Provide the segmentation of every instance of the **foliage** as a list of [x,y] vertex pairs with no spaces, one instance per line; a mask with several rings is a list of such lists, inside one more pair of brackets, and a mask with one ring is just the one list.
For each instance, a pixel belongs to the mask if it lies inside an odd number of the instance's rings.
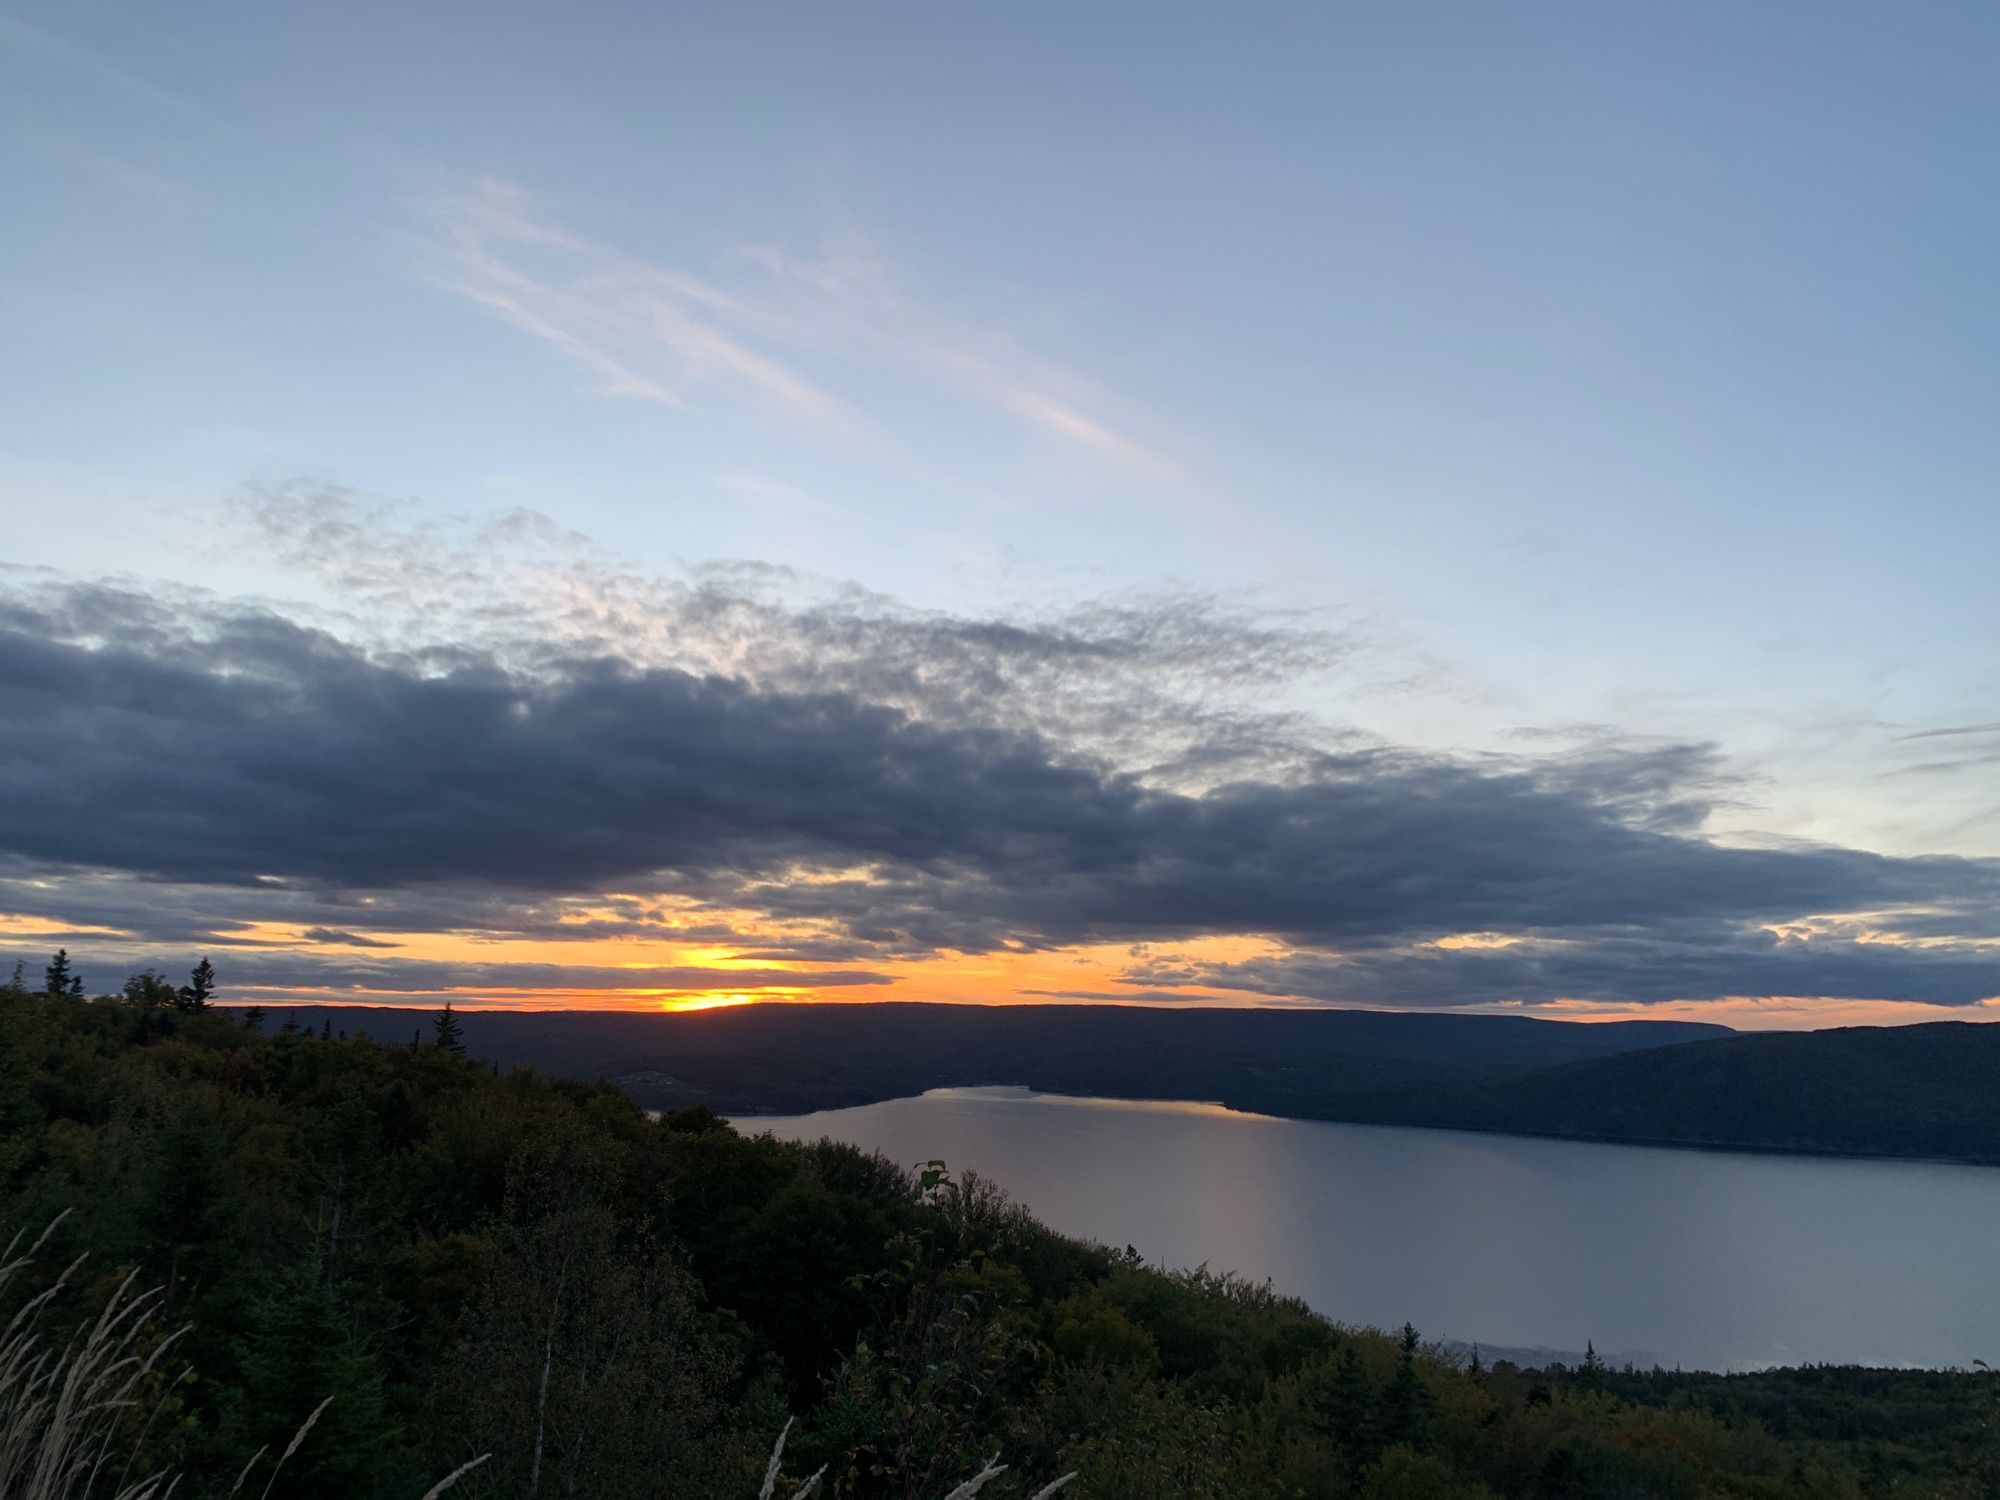
[[464,1495],[704,1496],[758,1493],[775,1433],[796,1418],[771,1493],[792,1495],[817,1472],[824,1500],[938,1500],[977,1481],[982,1500],[1024,1500],[1041,1476],[1077,1474],[1065,1494],[1101,1500],[1392,1497],[1975,1495],[1994,1473],[1996,1378],[1986,1373],[1810,1369],[1731,1377],[1606,1369],[1466,1369],[1416,1334],[1339,1329],[1266,1287],[1199,1269],[1169,1274],[1049,1232],[976,1175],[903,1167],[843,1146],[747,1136],[700,1107],[652,1119],[616,1088],[493,1070],[440,1047],[333,1040],[332,1028],[253,1032],[212,1008],[180,1010],[137,982],[122,995],[88,1002],[0,986],[0,1223],[38,1226],[74,1206],[9,1294],[38,1296],[83,1249],[91,1256],[45,1307],[76,1305],[78,1328],[137,1287],[154,1288],[130,1322],[141,1358],[178,1327],[172,1366],[149,1365],[133,1402],[97,1411],[133,1456],[130,1476],[182,1475],[181,1493],[224,1495],[247,1472],[252,1494],[308,1418],[313,1437],[288,1458],[276,1495],[406,1498],[485,1453],[492,1458],[456,1481]]

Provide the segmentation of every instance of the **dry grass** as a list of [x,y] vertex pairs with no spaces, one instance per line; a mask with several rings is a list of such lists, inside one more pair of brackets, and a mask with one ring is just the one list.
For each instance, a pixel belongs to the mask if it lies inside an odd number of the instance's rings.
[[[977,1473],[950,1491],[943,1500],[973,1500],[984,1486],[1006,1470],[1007,1466],[999,1463],[997,1453]],[[758,1500],[775,1500],[784,1448],[793,1423],[789,1419],[778,1436],[769,1460]],[[790,1500],[811,1500],[819,1491],[826,1470],[824,1466],[793,1491]],[[1076,1477],[1075,1472],[1060,1477],[1037,1491],[1030,1500],[1050,1500]]]
[[[136,1271],[118,1283],[95,1318],[62,1337],[47,1330],[52,1309],[74,1281],[86,1258],[70,1261],[49,1287],[24,1299],[0,1332],[0,1496],[8,1500],[170,1500],[180,1481],[167,1470],[132,1475],[146,1433],[173,1383],[158,1378],[185,1329],[149,1338],[149,1321],[162,1305],[163,1288],[134,1290]],[[66,1213],[26,1247],[17,1233],[0,1253],[0,1308],[8,1304]],[[298,1452],[331,1402],[331,1397],[309,1415],[272,1466],[258,1500],[269,1500],[285,1462]],[[971,1500],[1007,1467],[996,1456],[943,1500]],[[774,1443],[758,1500],[775,1500],[790,1420]],[[436,1500],[491,1455],[480,1455],[437,1482],[421,1499]],[[789,1500],[811,1500],[821,1491],[825,1466],[792,1491]],[[228,1496],[241,1495],[268,1449],[257,1452],[239,1475]],[[1050,1500],[1076,1476],[1071,1473],[1038,1490],[1031,1500]],[[159,1390],[142,1420],[145,1397]]]
[[[148,1321],[161,1305],[164,1289],[134,1290],[136,1272],[121,1280],[95,1318],[64,1336],[48,1331],[53,1308],[72,1284],[86,1257],[70,1261],[50,1286],[22,1301],[0,1332],[0,1496],[7,1500],[170,1500],[180,1480],[165,1469],[133,1475],[144,1437],[173,1383],[158,1379],[184,1328],[153,1340]],[[66,1213],[23,1249],[23,1234],[16,1234],[0,1254],[0,1308],[10,1303]],[[269,1500],[283,1465],[300,1449],[332,1398],[307,1417],[273,1466],[258,1500]],[[433,1486],[422,1500],[435,1500],[488,1457],[482,1454]],[[241,1494],[266,1450],[257,1452],[227,1493]],[[157,1387],[159,1392],[141,1420],[147,1394]]]
[[[130,1274],[115,1289],[96,1318],[64,1337],[48,1332],[50,1312],[84,1263],[79,1256],[45,1290],[24,1300],[0,1332],[0,1494],[12,1500],[82,1500],[93,1496],[119,1500],[157,1500],[172,1493],[176,1481],[164,1471],[134,1476],[131,1472],[139,1437],[152,1414],[133,1432],[141,1403],[181,1333],[149,1341],[146,1323],[161,1302],[161,1288],[137,1292]],[[8,1302],[65,1214],[24,1250],[18,1233],[0,1254],[0,1306]]]

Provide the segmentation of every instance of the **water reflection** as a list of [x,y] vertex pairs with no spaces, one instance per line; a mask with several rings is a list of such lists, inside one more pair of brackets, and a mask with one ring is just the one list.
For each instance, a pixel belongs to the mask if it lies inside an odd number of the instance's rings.
[[2000,1354],[2000,1311],[1989,1294],[1994,1247],[2000,1244],[2000,1171],[1981,1168],[1656,1150],[1444,1132],[1282,1120],[1198,1104],[1077,1099],[1012,1089],[953,1089],[862,1108],[738,1123],[793,1139],[832,1135],[911,1163],[937,1157],[992,1177],[1052,1225],[1182,1267],[1200,1263],[1266,1278],[1340,1321],[1392,1326],[1410,1318],[1427,1334],[1503,1348],[1581,1349],[1587,1339],[1614,1358],[1699,1368],[1747,1368],[1797,1362],[1958,1365]]

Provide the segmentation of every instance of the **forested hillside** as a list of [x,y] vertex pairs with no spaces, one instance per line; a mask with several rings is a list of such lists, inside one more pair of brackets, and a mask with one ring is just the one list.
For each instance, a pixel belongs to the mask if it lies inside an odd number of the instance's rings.
[[[1740,1035],[1716,1026],[1671,1022],[1564,1023],[1517,1017],[1341,1011],[1163,1010],[1107,1006],[755,1005],[686,1014],[471,1011],[460,1018],[469,1052],[504,1067],[529,1062],[562,1076],[615,1082],[647,1106],[667,1109],[701,1103],[729,1116],[805,1112],[906,1096],[934,1087],[999,1084],[1102,1097],[1194,1099],[1295,1118],[1419,1125],[1659,1144],[2000,1162],[2000,1027],[1963,1023]],[[295,1013],[304,1026],[367,1027],[408,1035],[409,1014],[382,1008],[309,1008]]]
[[1373,1118],[1408,1123],[1646,1143],[1947,1159],[2000,1164],[2000,1025],[1944,1022],[1921,1025],[1745,1035],[1634,1052],[1546,1069],[1511,1080],[1456,1083],[1442,1088],[1412,1089],[1384,1098]]
[[1309,1497],[1968,1495],[1993,1493],[1995,1383],[1988,1375],[1818,1370],[1732,1378],[1458,1367],[1416,1338],[1338,1329],[1276,1293],[1199,1273],[1167,1274],[1046,1231],[957,1164],[927,1176],[839,1145],[795,1146],[739,1133],[700,1108],[653,1120],[619,1089],[496,1069],[456,1054],[449,1030],[385,1041],[257,1030],[186,996],[137,990],[129,1000],[0,994],[0,1218],[32,1237],[67,1211],[25,1274],[44,1286],[77,1254],[89,1257],[42,1319],[52,1335],[93,1315],[128,1268],[164,1291],[143,1340],[188,1327],[130,1412],[120,1449],[184,1475],[178,1495],[222,1497],[245,1471],[252,1496],[312,1411],[330,1400],[277,1477],[276,1497],[418,1500],[436,1479],[485,1453],[452,1496],[753,1497],[774,1437],[794,1417],[782,1494],[823,1464],[828,1496],[938,1500],[996,1451],[1012,1466],[980,1495],[1016,1499],[1074,1469],[1070,1494],[1107,1500]]
[[[467,1050],[504,1067],[527,1062],[564,1076],[615,1081],[652,1108],[702,1103],[724,1114],[799,1113],[914,1095],[935,1087],[1002,1084],[1109,1097],[1213,1100],[1246,1110],[1311,1118],[1338,1118],[1387,1087],[1516,1076],[1539,1068],[1731,1033],[1724,1027],[1684,1022],[1564,1023],[1514,1016],[1077,1005],[763,1004],[679,1013],[615,1011],[464,1012]],[[300,1024],[408,1035],[407,1011],[346,1007],[301,1009]]]

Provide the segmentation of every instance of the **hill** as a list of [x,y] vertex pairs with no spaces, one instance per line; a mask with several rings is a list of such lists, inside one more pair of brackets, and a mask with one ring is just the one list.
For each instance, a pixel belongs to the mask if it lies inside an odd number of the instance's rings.
[[1407,1088],[1360,1105],[1353,1117],[1389,1122],[1651,1144],[1945,1159],[2000,1165],[2000,1025],[1943,1021],[1913,1026],[1738,1035],[1638,1051],[1541,1069],[1520,1077]]
[[[803,1113],[914,1095],[930,1088],[1002,1084],[1097,1097],[1198,1099],[1285,1117],[1479,1130],[1644,1144],[1935,1159],[2000,1164],[2000,1027],[1967,1022],[1742,1035],[1718,1026],[1676,1022],[1565,1023],[1507,1016],[1045,1005],[996,1007],[878,1003],[747,1006],[687,1013],[464,1011],[468,1051],[503,1068],[529,1064],[559,1076],[613,1082],[650,1109],[705,1105],[728,1117]],[[428,1032],[428,1017],[404,1009],[345,1007],[298,1011],[302,1023],[391,1037]]]
[[[1562,1023],[1518,1017],[1325,1010],[1163,1009],[1097,1005],[975,1006],[870,1002],[866,1004],[766,1004],[682,1013],[469,1011],[461,1013],[470,1054],[505,1067],[528,1063],[561,1076],[616,1082],[649,1108],[675,1108],[700,1103],[729,1116],[800,1113],[909,1096],[934,1087],[1012,1084],[1045,1091],[1110,1097],[1199,1099],[1265,1113],[1310,1118],[1347,1118],[1392,1088],[1507,1077],[1627,1051],[1731,1034],[1724,1027],[1678,1022]],[[299,1021],[399,1040],[430,1021],[405,1009],[343,1007],[298,1011]]]
[[[70,1350],[132,1274],[149,1316],[119,1324],[120,1347],[157,1363],[121,1365],[130,1400],[99,1410],[115,1472],[178,1474],[177,1495],[269,1494],[288,1500],[408,1500],[472,1459],[450,1500],[569,1494],[600,1500],[726,1500],[754,1495],[773,1436],[792,1420],[783,1495],[824,1464],[828,1500],[939,1500],[997,1450],[1011,1463],[981,1500],[1024,1500],[1047,1477],[1076,1473],[1064,1500],[1374,1500],[1982,1494],[2000,1466],[1990,1374],[1819,1369],[1736,1376],[1462,1366],[1417,1337],[1335,1327],[1276,1291],[1198,1272],[1167,1272],[1049,1231],[975,1178],[923,1177],[845,1146],[743,1136],[700,1108],[651,1119],[619,1089],[491,1068],[434,1046],[257,1034],[224,1014],[0,991],[0,1226],[26,1231],[0,1280],[0,1365],[19,1373],[39,1349]],[[49,1414],[0,1400],[0,1458]]]

